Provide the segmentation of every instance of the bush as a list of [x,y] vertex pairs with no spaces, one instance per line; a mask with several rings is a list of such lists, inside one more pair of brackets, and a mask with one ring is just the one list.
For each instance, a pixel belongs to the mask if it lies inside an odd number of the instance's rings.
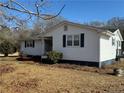
[[0,43],[0,53],[4,54],[4,56],[8,56],[8,54],[11,54],[16,52],[16,48],[13,43],[10,42],[6,40],[4,40],[4,41]]
[[62,59],[63,55],[62,53],[55,51],[52,51],[48,52],[48,57],[53,63],[57,63],[59,59]]

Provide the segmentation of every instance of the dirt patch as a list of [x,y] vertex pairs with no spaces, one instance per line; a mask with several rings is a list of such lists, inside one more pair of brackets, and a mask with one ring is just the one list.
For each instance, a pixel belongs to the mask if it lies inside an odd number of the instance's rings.
[[31,79],[25,80],[26,79],[20,80],[13,80],[10,84],[10,86],[14,92],[15,93],[24,93],[22,92],[27,91],[32,89],[36,89],[38,86],[38,79],[34,78],[35,79]]
[[2,82],[4,81],[0,80],[0,86],[4,83]]
[[10,73],[16,70],[15,69],[14,67],[13,67],[9,64],[3,64],[5,65],[0,65],[0,75],[6,73]]
[[20,72],[16,74],[18,75],[27,76],[28,74],[29,73]]
[[121,62],[118,63],[103,67],[103,68],[92,67],[79,65],[71,64],[64,64],[58,63],[60,64],[55,64],[49,65],[51,64],[36,63],[32,61],[29,61],[25,62],[22,63],[26,64],[35,65],[40,66],[44,66],[48,67],[52,68],[50,67],[55,68],[53,67],[58,68],[60,68],[69,69],[83,71],[97,73],[101,74],[114,75],[114,74],[113,70],[118,67],[118,69],[121,65],[122,66],[124,67],[124,64],[123,66],[124,63],[120,63]]
[[113,69],[116,67],[114,63],[114,67],[108,66],[107,66],[103,68],[92,67],[79,65],[71,64],[59,64],[61,63],[57,64],[51,64],[53,65],[48,64],[36,63],[32,61],[28,61],[26,62],[22,62],[25,64],[35,65],[40,66],[44,66],[48,67],[52,68],[50,67],[54,68],[54,67],[56,68],[60,68],[69,69],[83,71],[97,73],[102,74],[106,74],[113,75]]

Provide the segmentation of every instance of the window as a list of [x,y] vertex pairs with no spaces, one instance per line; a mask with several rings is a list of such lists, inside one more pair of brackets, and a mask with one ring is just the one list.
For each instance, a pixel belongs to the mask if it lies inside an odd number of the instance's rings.
[[67,31],[68,30],[68,26],[66,25],[64,25],[64,31]]
[[79,46],[80,44],[80,35],[67,35],[67,46]]
[[118,41],[118,45],[120,48],[121,45],[121,41]]
[[67,38],[67,46],[72,46],[72,35],[68,35]]
[[112,46],[116,45],[115,44],[115,40],[112,36]]
[[35,44],[34,40],[29,40],[31,41],[25,41],[25,47],[34,47],[34,42]]
[[79,35],[74,35],[74,46],[79,46]]

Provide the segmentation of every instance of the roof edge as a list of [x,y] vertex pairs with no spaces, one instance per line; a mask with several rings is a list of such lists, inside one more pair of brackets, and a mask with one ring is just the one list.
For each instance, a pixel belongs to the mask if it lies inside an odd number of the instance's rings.
[[46,29],[46,32],[51,31],[49,30],[54,29],[61,25],[65,24],[69,24],[74,25],[79,27],[93,30],[99,32],[105,32],[109,34],[111,33],[112,35],[112,32],[108,30],[101,29],[93,26],[86,25],[78,23],[72,22],[65,20],[57,24],[56,25]]
[[[116,31],[123,42],[123,38],[119,29],[115,30],[115,33]],[[113,33],[114,33],[114,32],[113,31]]]

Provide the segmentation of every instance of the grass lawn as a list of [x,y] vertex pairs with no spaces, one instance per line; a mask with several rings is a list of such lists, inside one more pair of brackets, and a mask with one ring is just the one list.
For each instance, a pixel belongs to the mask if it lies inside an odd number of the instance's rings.
[[[99,73],[99,71],[97,68],[92,68],[92,71],[89,67],[88,66],[86,71],[86,67],[83,67],[73,66],[73,68],[70,66],[68,69],[67,67],[65,68],[62,64],[61,66],[55,65],[46,65],[40,64],[42,65],[31,63],[33,64],[29,64],[26,62],[21,62],[13,60],[9,61],[5,60],[6,58],[0,60],[0,89],[3,91],[0,93],[124,93],[124,77],[117,77],[113,75],[103,73]],[[116,65],[112,65],[112,66],[106,69],[114,67]],[[88,71],[89,68],[91,71]],[[120,63],[123,64],[124,67],[124,63]]]

